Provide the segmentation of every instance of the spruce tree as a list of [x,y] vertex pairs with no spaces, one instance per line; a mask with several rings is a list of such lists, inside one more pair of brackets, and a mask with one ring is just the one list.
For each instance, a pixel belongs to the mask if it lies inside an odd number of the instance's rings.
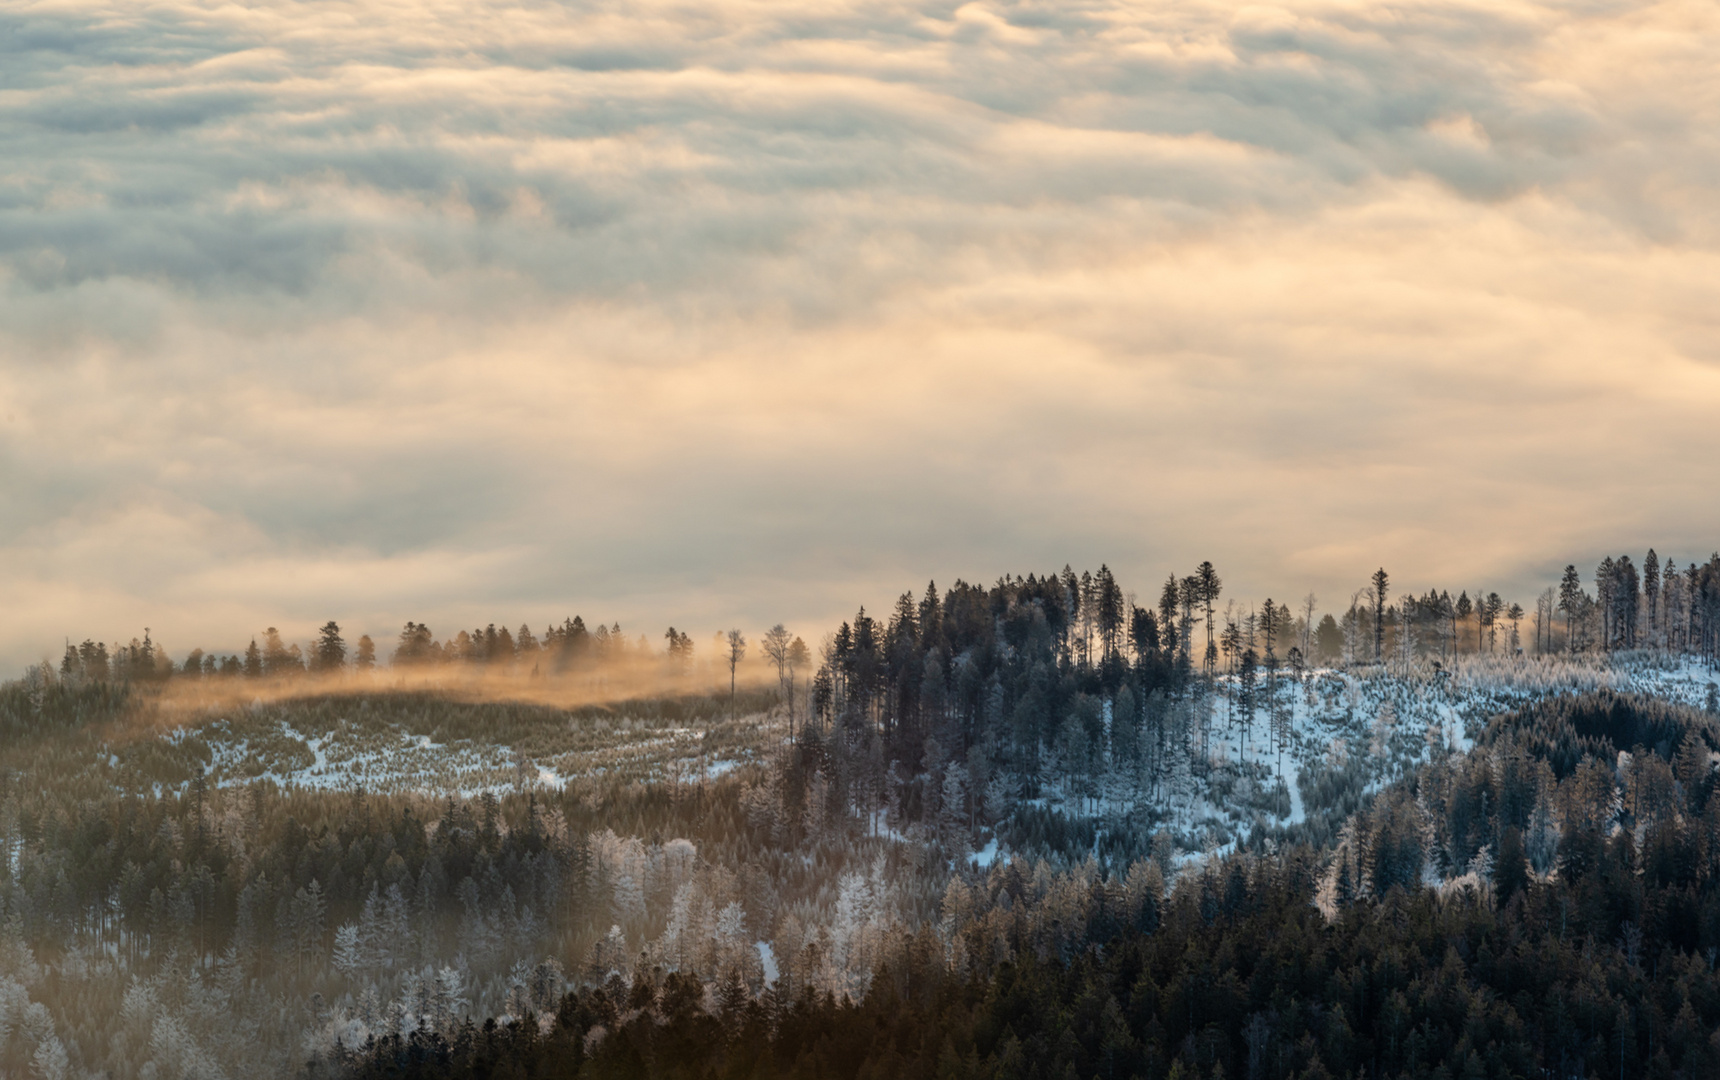
[[731,675],[731,700],[730,717],[732,723],[735,713],[735,682],[738,665],[745,658],[747,641],[740,629],[734,628],[727,632],[726,639],[727,650],[726,659]]
[[1203,561],[1197,569],[1194,578],[1197,584],[1197,596],[1204,609],[1207,641],[1207,674],[1211,676],[1216,650],[1214,640],[1215,633],[1214,620],[1214,606],[1221,593],[1222,583],[1211,561]]
[[1125,604],[1123,594],[1108,566],[1103,564],[1096,578],[1097,620],[1101,640],[1103,655],[1107,658],[1119,652],[1119,639],[1123,624]]
[[1371,593],[1374,605],[1374,661],[1379,664],[1383,658],[1383,640],[1385,605],[1389,584],[1389,578],[1382,566],[1371,577]]
[[1160,646],[1169,654],[1175,654],[1181,649],[1186,649],[1186,644],[1180,641],[1177,629],[1177,614],[1180,602],[1178,579],[1173,573],[1167,579],[1163,586],[1158,604],[1160,640]]
[[1659,606],[1661,583],[1659,560],[1655,550],[1651,548],[1645,555],[1642,570],[1642,592],[1644,611],[1644,632],[1649,646],[1657,648],[1660,644],[1660,617]]
[[1559,588],[1558,599],[1558,609],[1565,614],[1567,634],[1567,651],[1573,655],[1576,651],[1576,636],[1574,632],[1574,621],[1581,607],[1583,594],[1580,576],[1574,565],[1567,565],[1563,574]]
[[320,628],[313,654],[313,662],[316,669],[325,672],[337,671],[343,668],[346,660],[346,645],[338,624],[331,619]]
[[1615,610],[1615,576],[1616,564],[1609,555],[1597,567],[1595,581],[1597,588],[1596,599],[1598,603],[1601,617],[1601,646],[1603,651],[1611,651],[1614,642],[1615,626],[1613,617]]

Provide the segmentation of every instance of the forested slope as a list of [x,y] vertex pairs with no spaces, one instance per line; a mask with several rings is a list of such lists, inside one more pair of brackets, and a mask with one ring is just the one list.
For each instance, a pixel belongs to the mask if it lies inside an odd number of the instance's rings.
[[1222,585],[1210,563],[1165,582],[1153,607],[1136,605],[1104,567],[903,594],[881,620],[861,610],[812,648],[780,626],[751,641],[735,629],[701,646],[671,627],[664,648],[572,617],[538,632],[485,627],[442,640],[412,621],[385,662],[366,638],[350,654],[333,620],[303,649],[270,630],[240,657],[87,641],[0,690],[0,1072],[60,1079],[166,1080],[398,1071],[443,1075],[793,1071],[1077,1076],[1442,1075],[1705,1075],[1714,1030],[1716,682],[1720,557],[1640,577],[1627,559],[1607,560],[1592,597],[1572,577],[1526,612],[1493,593],[1391,597],[1383,570],[1345,612],[1217,602]]
[[[1707,1077],[1720,1070],[1720,798],[1714,797],[1714,718],[1649,700],[1598,694],[1546,702],[1493,720],[1484,745],[1389,786],[1358,816],[1335,857],[1304,846],[1232,856],[1185,868],[1164,897],[1158,865],[1122,883],[1086,868],[1062,880],[1013,862],[950,884],[939,922],[902,935],[858,1005],[806,986],[797,996],[774,986],[760,996],[650,966],[565,995],[541,1016],[386,1038],[347,1059],[350,1076],[519,1076],[1124,1077]],[[1439,889],[1422,887],[1425,860],[1469,856],[1471,870]],[[1586,750],[1571,762],[1557,751],[1576,743]]]

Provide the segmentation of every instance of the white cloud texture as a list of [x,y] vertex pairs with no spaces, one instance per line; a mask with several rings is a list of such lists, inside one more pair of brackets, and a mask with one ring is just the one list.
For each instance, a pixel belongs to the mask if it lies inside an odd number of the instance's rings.
[[919,582],[1107,562],[1139,590],[1210,557],[1241,596],[1345,594],[1382,562],[1407,586],[1534,591],[1556,564],[1649,545],[1687,562],[1716,546],[1720,343],[1720,13],[1712,4],[1310,3],[1275,6],[1089,3],[116,3],[0,1],[0,610],[0,660],[10,669],[71,637],[129,638],[147,624],[173,648],[233,648],[268,623],[302,634],[327,617],[381,634],[412,617],[443,628],[582,613],[648,631],[820,620]]

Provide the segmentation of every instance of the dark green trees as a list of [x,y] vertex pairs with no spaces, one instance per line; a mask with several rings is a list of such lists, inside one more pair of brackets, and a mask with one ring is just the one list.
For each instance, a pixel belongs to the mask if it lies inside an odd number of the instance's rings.
[[312,666],[314,670],[329,673],[338,672],[344,668],[347,654],[347,646],[336,621],[330,620],[320,628],[313,649]]
[[1580,577],[1574,565],[1567,565],[1560,582],[1558,594],[1558,609],[1565,615],[1567,644],[1568,652],[1575,653],[1577,646],[1577,637],[1574,631],[1574,624],[1582,610],[1584,596]]
[[1343,633],[1333,615],[1329,613],[1322,617],[1315,632],[1315,644],[1319,657],[1328,662],[1336,661],[1342,653],[1343,645]]
[[1383,641],[1386,603],[1389,586],[1389,576],[1382,566],[1370,578],[1370,596],[1373,606],[1374,640],[1373,660],[1377,663],[1382,661]]

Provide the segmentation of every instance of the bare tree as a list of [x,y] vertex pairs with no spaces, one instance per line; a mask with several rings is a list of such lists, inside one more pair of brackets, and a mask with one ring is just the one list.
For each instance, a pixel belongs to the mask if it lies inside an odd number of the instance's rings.
[[778,675],[779,683],[787,694],[787,685],[789,658],[792,636],[780,622],[771,628],[761,639],[761,645],[765,655],[775,667]]

